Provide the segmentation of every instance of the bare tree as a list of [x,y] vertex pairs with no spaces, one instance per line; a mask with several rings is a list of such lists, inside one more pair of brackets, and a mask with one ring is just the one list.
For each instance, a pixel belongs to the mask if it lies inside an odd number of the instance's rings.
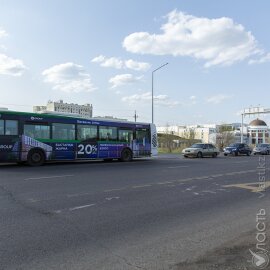
[[194,129],[188,129],[188,130],[185,136],[183,137],[187,140],[186,142],[186,146],[189,146],[195,143],[196,142],[198,141],[196,140],[195,139],[195,133]]
[[234,142],[235,140],[235,135],[234,135],[232,127],[227,125],[223,125],[219,127],[219,133],[217,134],[216,143],[217,147],[221,150],[226,146]]

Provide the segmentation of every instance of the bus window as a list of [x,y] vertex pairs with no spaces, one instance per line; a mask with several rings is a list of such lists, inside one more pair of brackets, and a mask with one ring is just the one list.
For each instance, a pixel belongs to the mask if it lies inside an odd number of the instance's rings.
[[18,135],[18,121],[16,120],[6,120],[5,135]]
[[67,124],[57,123],[53,123],[52,126],[52,137],[53,139],[66,140],[75,140],[75,125],[73,124]]
[[133,141],[133,130],[129,130],[119,129],[119,141],[121,141],[129,143]]
[[97,126],[93,125],[77,125],[77,134],[78,140],[97,139]]
[[117,140],[117,127],[100,126],[99,129],[99,138],[100,140],[109,141],[113,141]]
[[136,139],[138,143],[141,143],[150,142],[149,134],[149,130],[147,129],[137,129],[136,132]]
[[4,120],[0,120],[0,135],[4,135]]
[[34,125],[26,124],[24,126],[24,133],[25,135],[35,139],[50,139],[50,126],[44,125],[38,125],[32,124]]

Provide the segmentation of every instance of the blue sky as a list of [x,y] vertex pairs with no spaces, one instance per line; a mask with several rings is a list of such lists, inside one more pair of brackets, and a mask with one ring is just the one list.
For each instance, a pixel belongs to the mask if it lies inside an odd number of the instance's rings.
[[[174,1],[101,1],[37,1],[0,1],[0,106],[23,111],[31,111],[33,105],[43,105],[50,99],[83,104],[92,102],[94,109],[94,115],[112,115],[131,119],[136,109],[141,121],[151,121],[151,71],[168,61],[167,66],[155,73],[155,122],[160,125],[172,124],[219,123],[240,122],[239,111],[251,105],[260,105],[269,108],[270,93],[269,88],[270,83],[269,68],[270,64],[269,1]],[[270,117],[265,115],[264,120],[270,121]]]

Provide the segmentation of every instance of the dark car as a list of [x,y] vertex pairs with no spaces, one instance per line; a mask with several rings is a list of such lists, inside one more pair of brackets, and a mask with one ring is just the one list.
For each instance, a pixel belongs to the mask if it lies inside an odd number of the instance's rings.
[[247,144],[241,143],[236,143],[229,145],[230,146],[224,148],[224,156],[231,155],[237,156],[240,155],[245,155],[249,156],[252,152],[252,150]]

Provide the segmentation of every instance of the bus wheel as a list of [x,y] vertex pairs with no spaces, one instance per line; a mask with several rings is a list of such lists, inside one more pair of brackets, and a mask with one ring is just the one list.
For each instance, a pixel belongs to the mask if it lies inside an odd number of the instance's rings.
[[127,149],[124,149],[121,154],[121,161],[126,162],[128,162],[132,160],[132,154],[131,150]]
[[43,165],[45,161],[45,157],[43,152],[40,150],[31,150],[28,155],[27,159],[27,163],[31,166],[39,166]]

